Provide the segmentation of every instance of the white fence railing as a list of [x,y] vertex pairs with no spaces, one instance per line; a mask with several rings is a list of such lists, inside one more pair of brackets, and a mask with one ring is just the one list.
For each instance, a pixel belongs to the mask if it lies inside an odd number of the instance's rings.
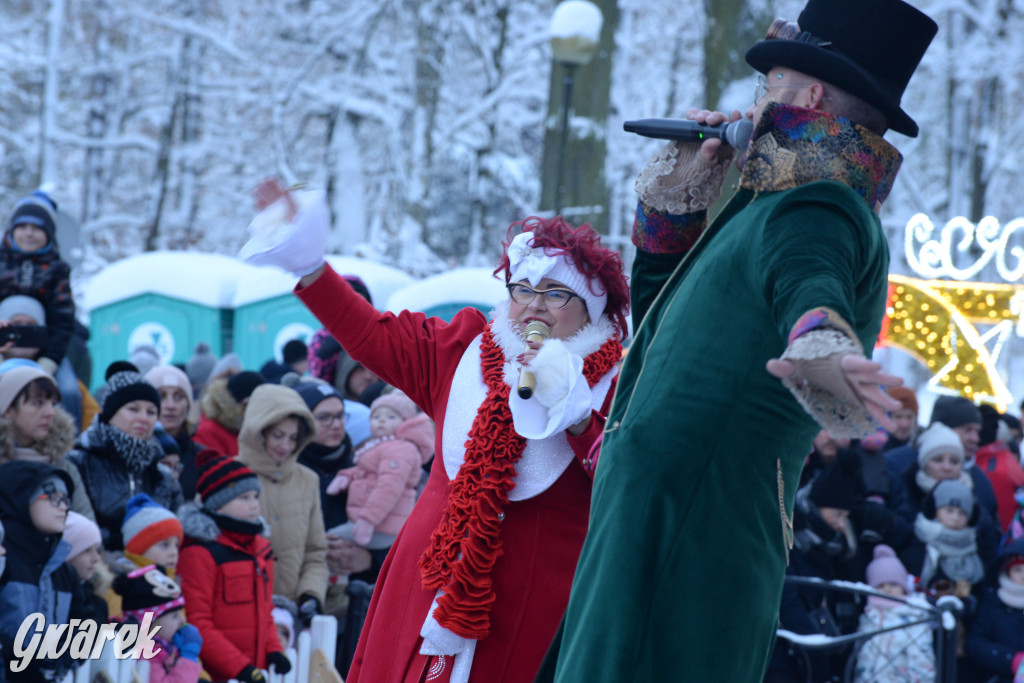
[[[293,666],[287,675],[266,672],[269,683],[309,683],[312,672],[314,680],[342,680],[333,667],[336,652],[337,620],[332,616],[317,615],[313,619],[310,628],[300,633],[295,646],[285,652]],[[148,683],[150,679],[150,662],[139,659],[117,660],[114,655],[114,647],[103,647],[99,659],[82,661],[75,671],[70,673],[63,679],[62,683],[92,683],[98,675],[113,683]]]

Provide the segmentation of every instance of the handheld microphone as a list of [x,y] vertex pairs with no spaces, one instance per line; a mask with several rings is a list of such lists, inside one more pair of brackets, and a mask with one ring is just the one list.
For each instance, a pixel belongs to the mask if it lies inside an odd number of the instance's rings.
[[[540,321],[532,321],[526,326],[525,337],[528,342],[540,342],[550,337],[550,329],[547,324]],[[520,379],[517,391],[520,398],[526,400],[532,398],[536,384],[536,378],[534,374],[528,370],[521,369]],[[527,351],[531,348],[528,344]]]
[[748,119],[742,119],[713,126],[686,119],[651,118],[623,122],[624,131],[652,138],[676,140],[691,142],[701,142],[710,138],[717,138],[735,149],[744,150],[748,145],[754,124]]

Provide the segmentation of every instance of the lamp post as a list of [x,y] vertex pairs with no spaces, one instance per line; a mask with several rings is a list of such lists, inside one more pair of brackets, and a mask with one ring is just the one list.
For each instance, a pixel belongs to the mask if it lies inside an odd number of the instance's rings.
[[599,8],[586,0],[565,0],[558,5],[553,13],[549,30],[549,38],[554,60],[564,70],[562,107],[554,209],[556,215],[561,213],[564,204],[565,186],[565,170],[568,146],[570,113],[575,69],[590,62],[598,48],[603,17]]

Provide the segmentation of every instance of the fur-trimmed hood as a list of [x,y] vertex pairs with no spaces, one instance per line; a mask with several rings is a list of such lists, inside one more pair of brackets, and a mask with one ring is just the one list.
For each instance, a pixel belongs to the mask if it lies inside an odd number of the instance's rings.
[[[222,531],[213,518],[203,512],[198,504],[190,502],[182,505],[177,512],[177,516],[182,525],[185,536],[204,542],[211,542],[216,540]],[[260,521],[263,529],[260,535],[266,538],[270,538],[271,530],[265,519],[261,516]]]
[[235,400],[227,386],[228,377],[221,377],[210,382],[200,401],[201,412],[207,417],[213,420],[236,435],[240,430],[245,412],[245,407]]
[[58,459],[69,453],[74,444],[76,434],[73,418],[61,407],[57,406],[50,431],[43,439],[19,448],[15,441],[10,419],[0,416],[0,463],[15,459],[15,451],[34,450],[45,461],[52,464]]
[[[315,436],[315,425],[312,414],[299,394],[293,388],[272,384],[265,384],[256,388],[250,398],[239,436],[239,460],[247,465],[257,474],[277,478],[289,472],[296,464],[298,455]],[[267,452],[263,442],[263,430],[288,417],[294,417],[304,424],[301,428],[295,452],[281,464],[277,463]]]

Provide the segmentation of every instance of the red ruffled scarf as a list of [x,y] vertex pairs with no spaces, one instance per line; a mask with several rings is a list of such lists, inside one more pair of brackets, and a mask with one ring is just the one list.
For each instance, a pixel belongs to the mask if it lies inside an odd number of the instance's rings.
[[[489,612],[495,599],[490,573],[502,551],[500,525],[509,493],[515,485],[516,466],[524,451],[527,440],[515,432],[508,402],[511,387],[504,380],[505,357],[500,347],[495,343],[491,329],[486,327],[481,344],[481,365],[487,392],[469,431],[463,464],[450,486],[447,508],[419,562],[423,588],[443,591],[433,616],[438,623],[461,637],[480,640],[488,635],[490,625]],[[613,337],[585,359],[583,374],[592,388],[621,359],[621,342]]]

